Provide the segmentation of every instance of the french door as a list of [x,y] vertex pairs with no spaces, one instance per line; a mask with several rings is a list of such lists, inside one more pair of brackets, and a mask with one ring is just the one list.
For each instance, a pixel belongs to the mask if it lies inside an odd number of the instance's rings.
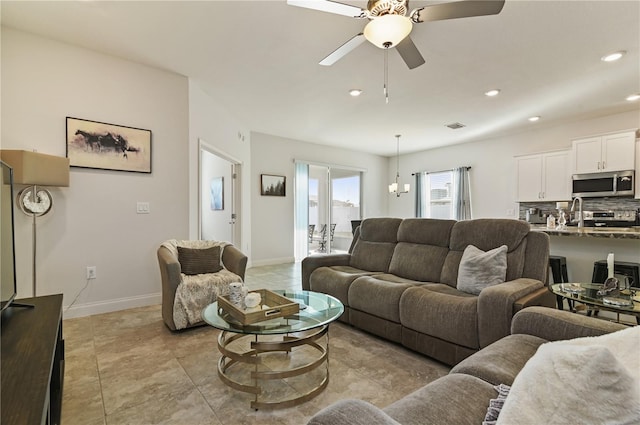
[[352,240],[352,227],[351,220],[361,220],[362,170],[331,165],[296,162],[296,177],[295,184],[296,210],[295,254],[296,262],[311,254],[326,254],[340,252],[347,252]]

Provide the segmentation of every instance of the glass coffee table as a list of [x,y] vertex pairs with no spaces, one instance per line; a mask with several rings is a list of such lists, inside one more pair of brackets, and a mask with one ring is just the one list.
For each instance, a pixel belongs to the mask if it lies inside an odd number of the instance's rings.
[[[257,409],[267,409],[291,407],[310,400],[324,390],[328,383],[329,375],[328,352],[329,341],[328,334],[329,324],[338,318],[344,311],[344,307],[339,300],[329,295],[310,291],[294,290],[275,290],[274,292],[301,304],[300,311],[293,315],[270,319],[245,326],[229,316],[219,308],[217,301],[203,309],[202,316],[205,322],[223,332],[219,333],[217,346],[221,354],[218,364],[218,376],[225,384],[234,389],[255,395],[250,407]],[[293,395],[279,389],[267,394],[265,386],[273,387],[271,384],[288,386],[287,379],[296,377],[308,381],[302,394],[295,390]],[[286,358],[268,366],[266,361],[272,353],[285,353]],[[300,356],[295,357],[298,350],[303,350]]]
[[617,313],[618,322],[620,313],[635,316],[637,324],[640,324],[640,288],[634,288],[622,290],[619,295],[598,295],[598,292],[604,285],[596,283],[560,283],[551,285],[551,289],[553,293],[569,300],[569,305],[573,301],[587,305],[587,315],[591,315],[601,309]]

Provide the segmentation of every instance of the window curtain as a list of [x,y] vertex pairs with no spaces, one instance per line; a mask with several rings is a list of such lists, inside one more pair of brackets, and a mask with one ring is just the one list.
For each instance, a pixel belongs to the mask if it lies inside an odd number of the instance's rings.
[[308,214],[309,208],[308,204],[309,192],[309,164],[296,162],[295,165],[295,180],[294,178],[295,189],[294,195],[295,203],[295,260],[300,261],[308,255],[308,225],[309,219]]
[[415,175],[415,217],[419,218],[426,217],[428,205],[427,204],[427,200],[423,193],[425,189],[426,178],[426,174],[423,172],[416,172]]
[[453,210],[453,218],[456,220],[467,220],[472,218],[470,189],[469,172],[469,167],[458,167],[453,170],[453,192],[452,196]]

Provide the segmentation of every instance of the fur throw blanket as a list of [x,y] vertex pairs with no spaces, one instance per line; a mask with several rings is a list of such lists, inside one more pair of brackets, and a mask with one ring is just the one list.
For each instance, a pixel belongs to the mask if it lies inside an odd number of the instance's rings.
[[[226,269],[220,257],[220,263],[223,269],[216,273],[192,275],[181,274],[181,281],[177,288],[173,306],[173,317],[176,329],[183,329],[203,321],[201,314],[205,307],[217,300],[217,295],[227,295],[229,291],[229,284],[235,282],[242,282],[241,277]],[[178,258],[178,246],[195,249],[204,249],[216,246],[220,246],[221,257],[225,246],[230,244],[226,242],[195,240],[166,240],[162,245]]]
[[640,424],[640,325],[597,337],[586,337],[543,344],[516,377],[497,420],[498,424]]

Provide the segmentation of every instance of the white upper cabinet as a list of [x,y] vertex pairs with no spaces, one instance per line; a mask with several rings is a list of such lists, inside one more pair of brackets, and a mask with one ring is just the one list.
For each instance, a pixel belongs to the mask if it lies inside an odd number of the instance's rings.
[[530,155],[516,157],[517,177],[517,202],[551,201],[560,201],[571,199],[570,186],[571,177],[570,156],[571,151],[567,150]]
[[624,132],[573,140],[574,169],[572,173],[577,174],[633,170],[635,158],[635,130],[632,130]]

